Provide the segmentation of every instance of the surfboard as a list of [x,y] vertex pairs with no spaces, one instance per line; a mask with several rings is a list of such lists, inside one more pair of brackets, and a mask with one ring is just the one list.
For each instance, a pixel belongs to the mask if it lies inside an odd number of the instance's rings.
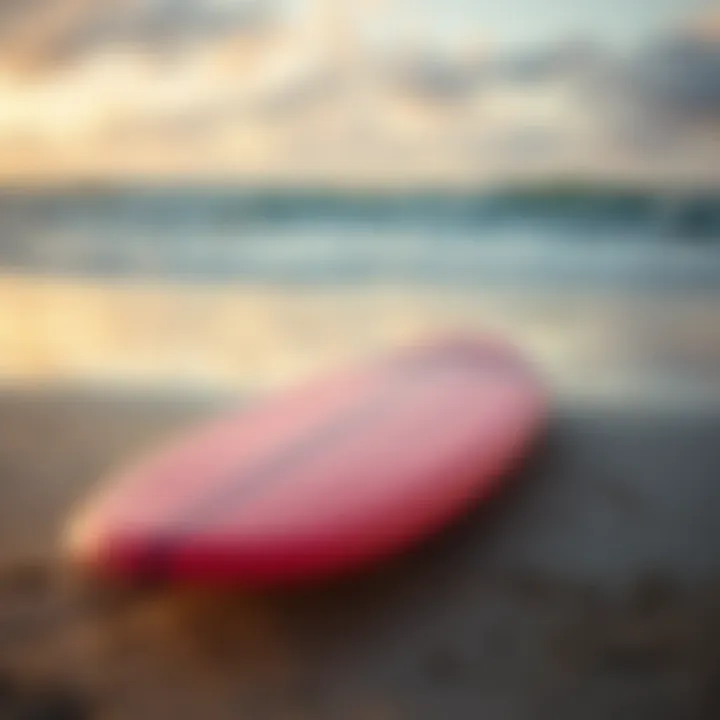
[[118,577],[163,579],[202,583],[233,583],[253,587],[307,581],[356,570],[401,552],[430,535],[497,490],[531,447],[545,416],[545,397],[537,375],[517,350],[502,341],[455,336],[404,348],[291,389],[245,410],[236,411],[176,439],[106,480],[70,519],[66,539],[70,560],[85,568]]

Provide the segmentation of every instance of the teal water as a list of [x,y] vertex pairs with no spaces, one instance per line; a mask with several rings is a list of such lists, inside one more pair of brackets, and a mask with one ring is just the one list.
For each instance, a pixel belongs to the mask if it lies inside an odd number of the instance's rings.
[[677,287],[714,286],[720,279],[720,194],[677,195],[637,189],[550,186],[485,192],[352,193],[311,190],[255,190],[243,188],[122,188],[19,191],[8,189],[0,192],[0,267],[6,271],[121,277],[145,276],[195,280],[241,280],[296,283],[396,281],[460,284],[488,283],[619,284]]

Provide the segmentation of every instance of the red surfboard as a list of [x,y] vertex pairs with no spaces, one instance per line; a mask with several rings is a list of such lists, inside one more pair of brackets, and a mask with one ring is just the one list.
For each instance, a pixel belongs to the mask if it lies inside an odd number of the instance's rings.
[[146,460],[110,479],[71,520],[68,537],[71,559],[100,572],[128,578],[150,577],[196,582],[235,582],[252,587],[308,580],[356,569],[395,554],[442,527],[471,505],[497,489],[506,473],[524,457],[541,424],[545,410],[543,393],[534,374],[514,349],[487,339],[455,338],[412,347],[295,389],[249,410],[228,416],[169,445]]

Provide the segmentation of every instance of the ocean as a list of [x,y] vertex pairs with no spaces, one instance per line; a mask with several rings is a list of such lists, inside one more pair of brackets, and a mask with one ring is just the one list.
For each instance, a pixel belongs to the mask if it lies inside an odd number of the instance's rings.
[[703,398],[720,377],[720,333],[716,320],[720,302],[720,193],[662,192],[648,189],[550,184],[542,186],[470,191],[363,192],[229,187],[124,187],[6,190],[0,192],[0,299],[7,311],[0,325],[0,377],[7,383],[68,383],[233,390],[275,385],[349,357],[408,340],[420,334],[458,328],[508,332],[535,355],[559,387],[596,395],[613,389],[621,396],[644,385],[675,389],[692,385]]
[[715,284],[720,272],[720,195],[673,196],[657,192],[630,190],[540,188],[484,192],[354,193],[288,190],[204,188],[7,191],[0,193],[0,216],[3,228],[0,244],[0,265],[21,271],[116,277],[141,276],[194,280],[292,282],[320,284],[390,281],[438,284],[520,283],[617,283],[679,285]]

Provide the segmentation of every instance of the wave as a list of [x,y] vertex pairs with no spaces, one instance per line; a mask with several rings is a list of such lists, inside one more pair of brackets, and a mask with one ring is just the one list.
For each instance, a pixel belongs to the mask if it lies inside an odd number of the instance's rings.
[[468,284],[506,283],[651,285],[664,288],[720,287],[720,196],[709,193],[669,193],[633,188],[544,185],[469,192],[436,191],[396,193],[236,188],[87,188],[0,191],[0,272],[75,274],[105,277],[146,277],[193,280],[292,283],[349,283],[375,281]]
[[559,232],[583,229],[599,235],[605,228],[625,228],[677,239],[720,239],[720,191],[672,192],[641,188],[557,183],[540,185],[469,191],[356,192],[321,189],[257,189],[237,187],[147,187],[49,188],[30,191],[7,188],[0,190],[0,216],[5,224],[29,230],[45,224],[104,224],[161,230],[190,224],[195,228],[230,227],[250,230],[265,226],[277,227],[327,223],[388,227],[424,227],[477,228],[481,232],[502,226],[535,223],[554,228]]

